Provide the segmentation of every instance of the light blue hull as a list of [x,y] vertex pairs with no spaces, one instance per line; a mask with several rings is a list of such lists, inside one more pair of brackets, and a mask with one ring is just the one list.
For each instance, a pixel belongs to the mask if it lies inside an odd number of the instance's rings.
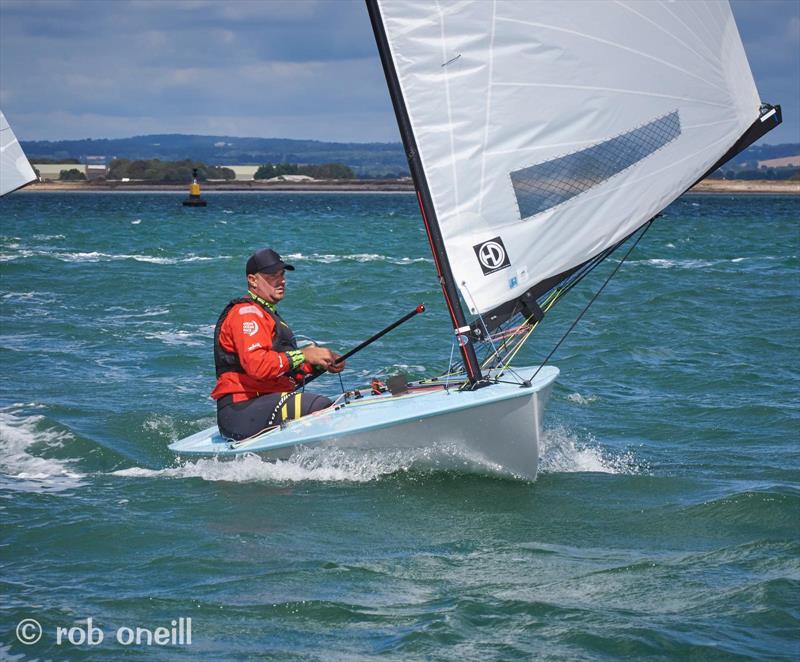
[[[168,448],[182,456],[231,456],[254,452],[271,459],[286,459],[298,448],[330,446],[368,450],[389,449],[432,449],[431,460],[437,467],[467,469],[531,479],[536,476],[542,415],[554,381],[559,373],[558,368],[545,366],[529,387],[500,383],[474,391],[423,390],[400,395],[365,396],[336,409],[330,409],[290,422],[284,426],[240,442],[225,440],[215,426],[173,443]],[[517,368],[518,374],[531,375],[533,368]]]

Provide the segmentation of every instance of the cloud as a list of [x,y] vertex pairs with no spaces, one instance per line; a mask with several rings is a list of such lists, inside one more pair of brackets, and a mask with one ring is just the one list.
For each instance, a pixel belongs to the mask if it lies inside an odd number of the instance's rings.
[[[26,140],[91,137],[118,137],[155,132],[179,132],[364,141],[399,141],[398,133],[366,9],[360,0],[181,1],[117,0],[112,3],[58,0],[1,0],[0,5],[0,104],[20,137]],[[785,125],[768,135],[769,142],[799,141],[797,120],[800,11],[796,2],[737,0],[732,4],[763,100],[784,103]]]
[[782,104],[783,124],[765,137],[761,142],[777,143],[786,142],[800,142],[800,55],[800,3],[793,0],[734,0],[731,4],[762,101]]
[[0,99],[19,136],[25,140],[88,137],[120,137],[153,131],[350,140],[400,140],[365,7],[361,2],[118,2],[108,5],[86,2],[2,3],[0,27]]

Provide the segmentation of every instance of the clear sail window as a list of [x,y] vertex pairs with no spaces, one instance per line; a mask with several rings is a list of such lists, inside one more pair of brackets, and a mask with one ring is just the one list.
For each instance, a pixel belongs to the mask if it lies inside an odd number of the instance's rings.
[[511,172],[510,174],[521,217],[526,218],[556,206],[600,184],[645,158],[678,137],[682,133],[678,112],[674,111],[633,130],[579,151],[542,163]]

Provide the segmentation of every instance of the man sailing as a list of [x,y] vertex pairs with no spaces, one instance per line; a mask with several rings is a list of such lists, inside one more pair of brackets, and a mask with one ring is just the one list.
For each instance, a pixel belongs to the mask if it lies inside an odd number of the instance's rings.
[[326,348],[312,345],[299,349],[293,332],[277,312],[276,306],[285,296],[286,272],[296,270],[293,266],[283,262],[279,254],[269,247],[255,252],[246,263],[248,296],[230,301],[217,320],[214,336],[214,355],[217,383],[211,395],[217,402],[217,419],[220,432],[224,437],[236,440],[246,439],[283,422],[329,407],[333,401],[322,395],[295,390],[307,376],[321,369],[336,374],[345,368],[344,362],[334,363],[340,356]]

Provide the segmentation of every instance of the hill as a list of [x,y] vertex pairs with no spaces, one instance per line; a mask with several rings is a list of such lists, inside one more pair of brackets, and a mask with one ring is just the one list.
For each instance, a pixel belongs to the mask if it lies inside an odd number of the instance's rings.
[[[110,162],[114,157],[135,160],[160,159],[166,161],[192,160],[220,166],[275,163],[312,164],[337,163],[347,164],[360,178],[388,178],[408,176],[409,172],[401,143],[341,143],[306,140],[172,134],[158,134],[119,139],[94,139],[51,141],[23,141],[22,145],[31,162],[40,162],[44,159],[62,163],[69,159],[79,159],[84,163],[89,156],[103,156]],[[765,144],[752,146],[724,166],[724,175],[729,178],[761,178],[759,162],[796,156],[800,155],[800,143],[773,145]],[[789,175],[783,167],[775,171],[783,178]]]
[[401,143],[339,143],[305,140],[173,134],[163,134],[117,139],[94,139],[51,141],[22,141],[22,146],[31,162],[47,159],[62,162],[68,158],[86,159],[91,156],[103,156],[110,162],[114,157],[135,160],[147,160],[178,161],[188,159],[216,165],[261,165],[267,163],[321,164],[328,163],[343,163],[351,167],[359,177],[396,177],[409,175]]

